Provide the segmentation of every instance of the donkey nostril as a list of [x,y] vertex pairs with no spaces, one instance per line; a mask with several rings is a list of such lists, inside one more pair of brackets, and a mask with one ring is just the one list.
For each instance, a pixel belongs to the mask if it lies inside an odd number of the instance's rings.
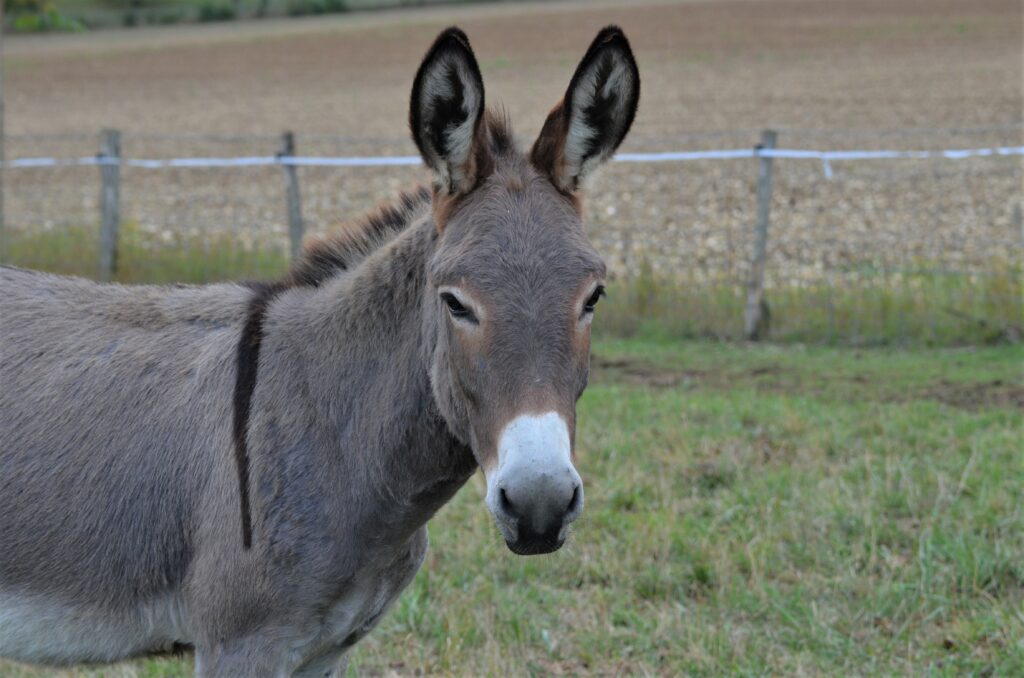
[[510,516],[514,516],[514,513],[512,504],[508,497],[504,488],[499,488],[499,506],[504,513]]
[[576,511],[579,507],[580,503],[580,486],[576,485],[573,490],[573,493],[567,507],[567,512],[572,513]]

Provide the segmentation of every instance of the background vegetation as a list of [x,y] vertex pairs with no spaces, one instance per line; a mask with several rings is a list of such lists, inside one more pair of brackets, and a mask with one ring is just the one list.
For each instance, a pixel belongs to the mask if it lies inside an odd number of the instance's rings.
[[255,19],[271,17],[342,13],[351,10],[370,10],[464,2],[468,0],[4,0],[5,28],[17,32],[78,31],[93,28],[128,27],[199,22],[228,21],[238,19]]
[[[833,345],[945,345],[1017,343],[1024,337],[1024,299],[1021,295],[1022,268],[1018,262],[994,260],[985,275],[936,271],[925,263],[899,274],[865,271],[841,286],[825,281],[814,284],[770,289],[767,294],[771,311],[768,338],[775,341],[797,341]],[[599,332],[606,336],[669,339],[740,339],[746,290],[734,282],[670,280],[656,274],[643,262],[635,276],[611,280]],[[121,227],[118,280],[124,282],[209,282],[217,280],[273,278],[287,270],[287,254],[277,247],[264,246],[240,247],[229,232],[206,234],[198,238],[171,231],[170,242],[147,233],[130,221]],[[35,229],[13,233],[9,243],[9,260],[17,265],[88,277],[96,275],[98,228],[73,227],[56,230]]]

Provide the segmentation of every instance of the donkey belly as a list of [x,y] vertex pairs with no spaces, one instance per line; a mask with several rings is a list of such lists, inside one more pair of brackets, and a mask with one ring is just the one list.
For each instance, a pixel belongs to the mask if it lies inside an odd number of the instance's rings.
[[162,595],[129,608],[111,609],[86,603],[63,602],[48,595],[16,593],[0,589],[0,656],[24,662],[52,664],[70,664],[88,662],[110,662],[142,654],[168,651],[189,641],[181,598],[176,594]]
[[[0,267],[0,588],[0,655],[35,661],[63,662],[100,661],[160,649],[182,639],[179,592],[193,560],[193,527],[200,523],[197,506],[205,488],[214,488],[230,467],[233,354],[247,291],[229,286],[202,288],[163,288],[107,286]],[[203,514],[207,522],[221,518]]]

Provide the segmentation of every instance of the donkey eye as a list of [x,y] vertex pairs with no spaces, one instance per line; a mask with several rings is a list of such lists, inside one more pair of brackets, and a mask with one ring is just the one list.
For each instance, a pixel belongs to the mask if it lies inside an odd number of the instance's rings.
[[461,303],[453,294],[445,292],[440,295],[448,310],[454,318],[467,320],[476,324],[476,319],[472,311]]
[[594,291],[584,304],[583,311],[584,314],[589,314],[594,312],[595,308],[601,297],[605,296],[605,289],[603,286],[599,285]]

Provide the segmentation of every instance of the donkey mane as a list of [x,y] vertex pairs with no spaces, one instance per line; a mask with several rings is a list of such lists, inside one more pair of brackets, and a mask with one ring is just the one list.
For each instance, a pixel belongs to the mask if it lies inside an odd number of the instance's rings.
[[[375,251],[392,240],[407,228],[432,200],[431,188],[421,185],[411,190],[401,192],[395,200],[382,204],[369,213],[355,220],[342,223],[323,236],[307,239],[298,258],[290,269],[286,282],[288,286],[318,286],[339,273],[353,268]],[[502,109],[489,109],[484,118],[491,152],[495,158],[507,158],[515,148],[508,115]]]
[[290,269],[288,281],[293,286],[318,286],[341,271],[350,270],[364,259],[403,231],[430,201],[431,193],[427,187],[421,185],[410,191],[403,191],[394,202],[382,204],[373,211],[354,221],[344,222],[321,237],[308,238],[304,244],[300,255]]

